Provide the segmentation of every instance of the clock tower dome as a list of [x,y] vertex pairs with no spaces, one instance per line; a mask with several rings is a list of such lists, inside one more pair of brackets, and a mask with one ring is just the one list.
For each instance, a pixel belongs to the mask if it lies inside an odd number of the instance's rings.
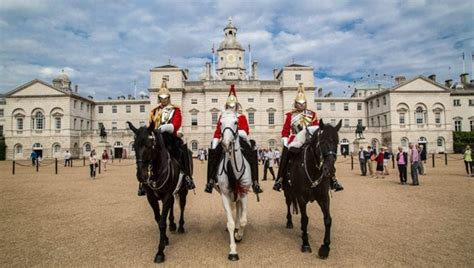
[[217,50],[218,61],[216,70],[217,74],[219,80],[244,80],[246,76],[246,71],[244,61],[244,55],[245,51],[237,40],[236,38],[237,32],[237,28],[232,24],[232,20],[230,17],[227,25],[224,29],[225,36],[218,49]]

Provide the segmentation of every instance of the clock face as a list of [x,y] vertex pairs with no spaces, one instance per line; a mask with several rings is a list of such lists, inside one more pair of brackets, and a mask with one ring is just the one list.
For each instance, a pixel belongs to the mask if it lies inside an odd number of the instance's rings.
[[228,54],[230,55],[226,55],[228,56],[226,57],[228,62],[230,63],[234,63],[236,61],[236,57],[232,54]]

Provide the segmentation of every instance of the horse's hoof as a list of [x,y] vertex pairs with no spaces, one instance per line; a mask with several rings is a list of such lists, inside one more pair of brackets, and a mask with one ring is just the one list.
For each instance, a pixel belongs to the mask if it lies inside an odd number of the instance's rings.
[[312,253],[312,249],[311,249],[310,245],[302,245],[301,250],[303,253]]
[[238,261],[239,259],[239,258],[238,254],[229,254],[228,259],[228,260],[233,261]]
[[175,223],[170,223],[169,228],[170,232],[176,232],[177,226]]
[[163,254],[157,254],[155,257],[154,262],[157,263],[163,263],[165,260],[165,255]]
[[293,229],[293,225],[292,222],[287,222],[286,227],[288,229]]
[[318,254],[321,259],[327,259],[329,254],[330,249],[329,246],[324,245],[320,245],[322,246],[319,249]]
[[185,233],[185,231],[184,227],[181,226],[179,227],[177,232],[181,234]]

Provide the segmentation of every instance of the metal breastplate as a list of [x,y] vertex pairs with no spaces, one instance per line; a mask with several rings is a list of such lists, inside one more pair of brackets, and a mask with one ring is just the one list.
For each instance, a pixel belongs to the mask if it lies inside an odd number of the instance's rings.
[[313,118],[311,111],[305,110],[305,111],[298,113],[294,113],[292,114],[291,123],[291,128],[294,134],[298,133],[306,127],[311,125]]
[[157,112],[156,121],[159,125],[168,124],[169,122],[172,118],[175,110],[173,106],[167,106],[161,109]]

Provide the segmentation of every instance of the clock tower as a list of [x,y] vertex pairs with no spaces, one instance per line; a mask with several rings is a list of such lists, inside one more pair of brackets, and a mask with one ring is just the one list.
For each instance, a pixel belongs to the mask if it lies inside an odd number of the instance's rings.
[[216,70],[217,74],[219,80],[244,80],[246,76],[246,71],[244,62],[244,55],[245,51],[240,44],[236,39],[237,29],[232,23],[232,19],[230,17],[227,25],[224,29],[225,36],[218,49],[217,50],[218,61]]

